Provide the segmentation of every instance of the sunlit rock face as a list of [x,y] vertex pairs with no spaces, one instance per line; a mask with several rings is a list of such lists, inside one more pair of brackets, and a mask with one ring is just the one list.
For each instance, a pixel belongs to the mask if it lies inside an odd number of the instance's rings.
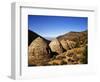
[[56,52],[58,54],[62,53],[63,51],[62,47],[60,43],[57,39],[55,39],[51,41],[49,45],[50,48],[52,52]]
[[64,49],[67,50],[72,49],[76,47],[76,42],[68,40],[64,40],[64,39],[60,41],[61,44]]
[[29,58],[27,59],[29,60],[28,63],[30,65],[37,65],[35,66],[40,65],[45,65],[49,59],[50,56],[48,47],[47,43],[41,38],[39,37],[34,40],[33,41],[30,45],[28,49]]

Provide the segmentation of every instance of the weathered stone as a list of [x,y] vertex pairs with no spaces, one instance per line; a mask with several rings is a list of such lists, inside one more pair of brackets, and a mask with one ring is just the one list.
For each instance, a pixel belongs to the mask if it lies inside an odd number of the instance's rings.
[[28,54],[29,56],[28,61],[29,65],[45,65],[49,59],[50,56],[49,53],[48,45],[47,44],[42,38],[39,37],[34,40],[33,41],[30,45],[28,49]]
[[50,48],[52,52],[55,52],[59,54],[63,52],[62,46],[61,46],[60,42],[56,39],[55,39],[51,41],[49,45]]
[[57,37],[58,40],[60,41],[64,39],[65,40],[73,41],[77,43],[77,47],[81,45],[87,44],[88,42],[88,35],[87,37],[88,33],[88,30],[80,32],[73,32],[73,31],[65,34]]
[[63,52],[61,55],[57,55],[56,58],[57,59],[62,59],[67,57],[64,55],[63,56]]
[[65,40],[64,39],[60,41],[61,44],[64,49],[67,50],[71,49],[76,47],[76,42],[67,40]]
[[50,65],[61,65],[62,64],[62,60],[58,60],[57,59],[53,60],[47,63]]
[[76,48],[69,50],[68,51],[63,53],[63,55],[65,55],[67,59],[66,62],[67,60],[67,64],[83,64],[84,62],[85,59],[86,61],[86,53],[85,55],[86,50],[85,47],[79,47],[81,48]]

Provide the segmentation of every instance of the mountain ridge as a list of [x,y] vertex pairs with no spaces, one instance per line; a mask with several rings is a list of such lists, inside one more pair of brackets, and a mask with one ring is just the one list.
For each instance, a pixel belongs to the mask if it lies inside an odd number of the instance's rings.
[[38,37],[40,37],[46,41],[47,43],[51,42],[38,34],[28,29],[28,47],[30,45],[32,41]]

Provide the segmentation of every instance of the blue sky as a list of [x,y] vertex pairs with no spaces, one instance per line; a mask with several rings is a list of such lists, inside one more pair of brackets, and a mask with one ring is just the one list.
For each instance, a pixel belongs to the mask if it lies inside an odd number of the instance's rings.
[[80,32],[78,31],[83,31],[87,29],[88,25],[88,18],[86,17],[76,17],[62,16],[47,16],[33,15],[28,15],[28,28],[34,32],[35,32],[40,35],[44,37],[56,37],[60,35],[62,35],[71,31],[76,31]]

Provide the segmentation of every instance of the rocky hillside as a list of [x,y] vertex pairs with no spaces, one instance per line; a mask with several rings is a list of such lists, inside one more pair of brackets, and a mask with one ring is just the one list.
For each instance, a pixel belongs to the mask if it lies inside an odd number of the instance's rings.
[[73,64],[87,64],[88,62],[88,51],[87,53],[88,42],[87,35],[88,37],[87,33],[88,35],[87,31],[77,32],[70,32],[66,34],[60,36],[52,40],[51,42],[40,36],[35,33],[33,33],[29,31],[29,44],[30,44],[28,48],[28,65],[31,66],[36,66],[51,65],[58,65]]
[[66,40],[73,41],[77,43],[77,46],[85,44],[87,44],[87,40],[88,36],[87,29],[86,31],[78,32],[70,32],[65,34],[58,37],[56,38],[60,41],[61,41],[64,40],[62,41]]

